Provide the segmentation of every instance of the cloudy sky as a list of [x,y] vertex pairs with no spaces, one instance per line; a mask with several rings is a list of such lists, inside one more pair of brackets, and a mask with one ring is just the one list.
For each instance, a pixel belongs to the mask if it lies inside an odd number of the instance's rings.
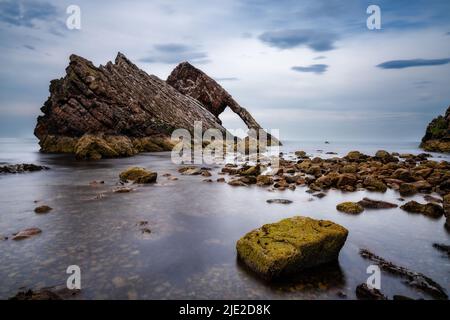
[[[0,0],[0,136],[31,135],[41,106],[48,96],[49,80],[63,76],[71,52],[83,56],[98,65],[114,59],[119,50],[147,72],[165,79],[178,62],[187,60],[217,80],[265,127],[280,129],[281,139],[328,140],[420,140],[427,123],[450,105],[450,1],[424,0],[367,1],[363,0],[206,0],[92,1]],[[74,4],[81,8],[81,30],[70,30],[66,27],[67,7]],[[381,30],[368,30],[366,8],[373,3],[381,8]],[[242,123],[229,111],[220,116],[229,129],[243,127]]]

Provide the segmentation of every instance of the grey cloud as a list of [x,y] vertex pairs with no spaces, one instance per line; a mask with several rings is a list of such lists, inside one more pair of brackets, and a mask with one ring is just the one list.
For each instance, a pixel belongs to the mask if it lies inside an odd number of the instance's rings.
[[138,60],[147,63],[165,63],[169,64],[178,63],[184,61],[188,61],[194,63],[200,64],[209,62],[208,56],[206,52],[200,51],[194,47],[183,44],[173,43],[169,43],[167,44],[162,44],[154,45],[153,49],[149,53],[147,57],[144,57]]
[[324,56],[318,56],[313,59],[315,60],[321,60],[327,58]]
[[376,66],[379,68],[386,69],[401,69],[413,67],[431,66],[435,66],[442,65],[450,63],[450,58],[446,58],[442,59],[421,59],[399,60],[393,60],[384,62]]
[[31,45],[25,44],[24,47],[30,50],[36,51],[35,50],[37,49],[35,47]]
[[337,39],[336,35],[330,32],[318,31],[307,29],[289,29],[287,30],[270,31],[264,33],[259,36],[259,39],[270,46],[282,49],[289,49],[302,46],[306,46],[315,51],[321,52],[322,51],[328,51],[334,49],[334,43]]
[[44,2],[30,1],[19,1],[8,0],[0,2],[0,21],[12,25],[17,26],[34,27],[34,22],[39,21],[47,21],[55,18],[57,14],[57,10],[55,6],[49,3]]
[[328,68],[328,65],[324,64],[314,64],[307,67],[297,66],[293,66],[291,69],[298,72],[306,72],[318,74],[322,74],[326,72]]

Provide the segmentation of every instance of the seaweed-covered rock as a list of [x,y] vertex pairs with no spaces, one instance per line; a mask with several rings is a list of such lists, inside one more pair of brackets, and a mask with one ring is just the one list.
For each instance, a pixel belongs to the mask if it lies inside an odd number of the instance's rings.
[[358,214],[363,212],[364,210],[363,205],[362,207],[359,203],[351,202],[344,202],[337,205],[336,208],[338,211],[351,214]]
[[265,225],[248,233],[237,242],[237,251],[239,259],[245,263],[249,268],[265,279],[273,279],[294,274],[304,269],[333,261],[337,259],[340,251],[346,240],[348,233],[347,229],[331,221],[317,220],[306,217],[297,216],[279,221],[279,222]]
[[435,203],[433,203],[421,204],[415,201],[409,201],[400,208],[404,210],[411,213],[419,213],[430,217],[437,218],[441,217],[442,216],[444,212],[443,208],[439,205]]
[[132,181],[136,183],[143,184],[152,183],[156,182],[157,178],[157,174],[158,173],[149,171],[144,168],[136,167],[132,167],[121,173],[119,177],[123,181]]
[[431,121],[426,130],[425,136],[422,139],[420,147],[427,151],[443,152],[450,153],[450,106],[449,106],[444,116],[439,116]]

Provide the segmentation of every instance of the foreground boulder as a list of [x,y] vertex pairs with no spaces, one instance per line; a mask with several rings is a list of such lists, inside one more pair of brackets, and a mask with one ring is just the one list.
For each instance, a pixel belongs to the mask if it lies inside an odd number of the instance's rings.
[[330,221],[322,220],[316,220],[306,217],[297,216],[292,218],[285,219],[275,223],[265,225],[248,233],[237,242],[237,249],[238,257],[252,270],[258,274],[263,278],[268,280],[290,275],[300,271],[304,269],[337,260],[340,250],[343,246],[346,240],[348,233],[347,229]]
[[133,167],[128,169],[120,174],[119,178],[123,181],[131,181],[135,183],[142,184],[152,183],[156,182],[157,178],[157,174],[158,173],[149,171],[144,168],[137,167]]
[[444,116],[439,116],[432,121],[428,126],[426,130],[426,133],[422,140],[420,147],[427,151],[443,152],[450,153],[450,108],[449,106]]
[[225,133],[225,129],[219,122],[216,116],[209,111],[198,101],[181,93],[162,80],[141,70],[119,52],[114,63],[109,62],[104,66],[95,67],[92,62],[72,54],[64,78],[50,82],[50,96],[41,109],[43,115],[38,117],[35,134],[39,139],[42,152],[63,153],[76,153],[79,158],[91,158],[127,156],[146,151],[171,150],[170,137],[174,129],[182,128],[192,132],[196,121],[202,121],[202,131],[213,127]]

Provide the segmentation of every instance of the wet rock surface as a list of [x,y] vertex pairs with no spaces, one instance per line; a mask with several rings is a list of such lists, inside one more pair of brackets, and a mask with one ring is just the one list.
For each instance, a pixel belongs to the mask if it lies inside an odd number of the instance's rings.
[[269,199],[265,201],[270,204],[276,203],[274,204],[291,204],[293,201],[286,199]]
[[338,258],[339,252],[344,244],[349,232],[343,227],[330,221],[320,220],[316,220],[305,217],[293,217],[271,224],[267,224],[258,229],[251,231],[239,240],[236,245],[238,256],[248,267],[263,278],[268,280],[290,275],[294,274],[304,269],[309,268],[334,261]]
[[446,254],[447,254],[448,257],[450,257],[450,245],[448,245],[435,243],[434,242],[433,247],[442,252]]

